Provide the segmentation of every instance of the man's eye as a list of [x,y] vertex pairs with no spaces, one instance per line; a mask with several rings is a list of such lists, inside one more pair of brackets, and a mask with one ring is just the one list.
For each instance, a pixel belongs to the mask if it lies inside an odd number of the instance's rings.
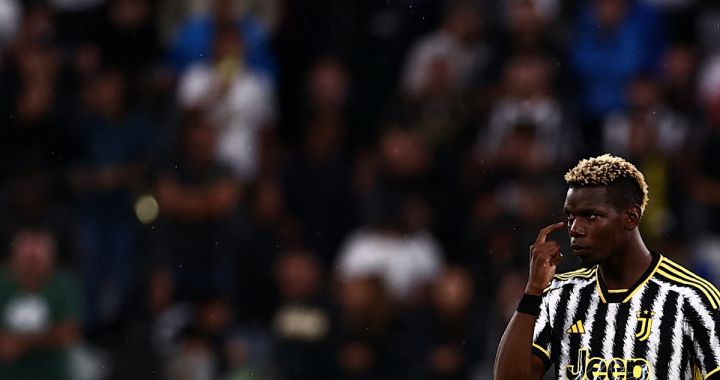
[[593,214],[589,215],[588,218],[589,220],[593,220],[597,219],[597,215]]

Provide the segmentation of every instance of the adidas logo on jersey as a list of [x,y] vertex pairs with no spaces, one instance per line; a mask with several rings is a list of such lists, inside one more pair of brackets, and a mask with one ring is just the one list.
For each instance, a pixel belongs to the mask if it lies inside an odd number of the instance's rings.
[[582,320],[578,320],[578,321],[574,323],[571,327],[566,330],[567,333],[576,333],[583,334],[585,333],[585,329],[583,325]]

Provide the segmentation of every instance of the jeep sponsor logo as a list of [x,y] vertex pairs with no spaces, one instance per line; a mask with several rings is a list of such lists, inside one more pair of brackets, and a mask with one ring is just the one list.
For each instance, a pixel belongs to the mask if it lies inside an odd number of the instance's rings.
[[571,380],[648,380],[652,379],[648,363],[645,359],[637,358],[613,358],[607,359],[599,357],[589,357],[589,349],[584,348],[579,350],[577,364],[566,366],[566,379]]

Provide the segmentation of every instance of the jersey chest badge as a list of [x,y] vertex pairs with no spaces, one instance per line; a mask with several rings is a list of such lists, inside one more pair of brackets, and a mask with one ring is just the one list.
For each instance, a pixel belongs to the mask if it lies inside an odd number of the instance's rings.
[[652,327],[653,322],[651,318],[656,314],[648,310],[644,310],[637,313],[638,323],[638,329],[635,335],[639,341],[644,341],[648,339],[650,335]]

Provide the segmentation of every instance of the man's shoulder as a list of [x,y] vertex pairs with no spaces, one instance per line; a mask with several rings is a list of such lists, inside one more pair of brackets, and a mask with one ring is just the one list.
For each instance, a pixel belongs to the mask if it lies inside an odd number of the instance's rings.
[[584,286],[595,281],[597,266],[589,268],[583,268],[563,273],[557,274],[554,276],[549,286],[544,291],[545,294],[562,289],[569,286]]
[[669,288],[669,292],[678,293],[691,302],[701,302],[713,310],[720,308],[720,292],[714,284],[682,265],[675,262],[667,257],[663,256],[655,272],[655,280],[659,281],[661,285]]

